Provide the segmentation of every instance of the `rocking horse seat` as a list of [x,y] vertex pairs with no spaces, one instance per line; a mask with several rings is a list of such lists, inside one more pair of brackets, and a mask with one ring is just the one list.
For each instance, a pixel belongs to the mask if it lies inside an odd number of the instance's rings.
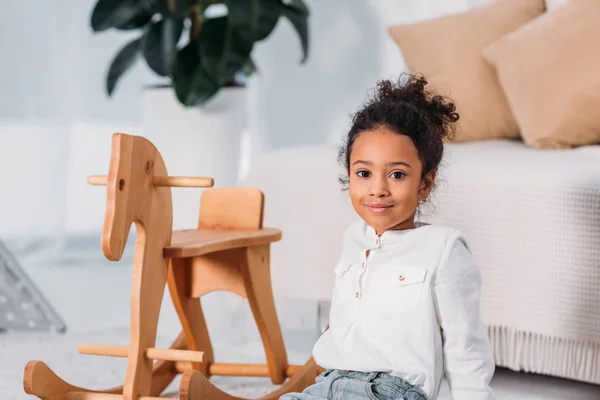
[[251,246],[268,244],[280,240],[282,235],[280,229],[270,228],[263,228],[259,229],[223,229],[219,230],[211,229],[200,229],[178,230],[173,232],[170,246],[164,248],[164,256],[171,258],[183,258],[194,257],[216,252]]

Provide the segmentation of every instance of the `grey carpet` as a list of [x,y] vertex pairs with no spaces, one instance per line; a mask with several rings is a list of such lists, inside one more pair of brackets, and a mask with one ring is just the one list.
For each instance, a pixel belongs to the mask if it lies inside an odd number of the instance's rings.
[[[27,361],[36,360],[43,361],[62,378],[71,384],[92,389],[101,389],[121,385],[125,375],[126,359],[122,358],[82,355],[77,353],[77,345],[82,343],[95,344],[128,345],[128,330],[121,329],[85,334],[51,334],[39,332],[11,332],[0,335],[0,398],[4,400],[33,399],[23,391],[23,371]],[[243,397],[259,397],[269,392],[275,388],[267,378],[214,377],[211,382],[231,394]],[[175,380],[167,390],[167,394],[177,394],[179,381]],[[168,347],[170,341],[159,337],[157,341],[157,347]]]

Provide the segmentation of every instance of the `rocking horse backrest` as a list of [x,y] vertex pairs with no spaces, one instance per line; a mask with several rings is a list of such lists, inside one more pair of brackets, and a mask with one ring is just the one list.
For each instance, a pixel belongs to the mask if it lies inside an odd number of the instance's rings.
[[122,256],[132,224],[136,223],[137,236],[146,235],[148,230],[157,230],[170,239],[172,227],[172,208],[171,189],[167,187],[158,187],[153,184],[154,176],[167,176],[166,168],[162,158],[152,143],[145,138],[137,136],[115,133],[112,137],[112,146],[109,170],[106,183],[107,191],[106,213],[104,220],[102,236],[102,251],[109,260],[118,261]]
[[264,197],[263,193],[258,189],[252,188],[243,188],[213,188],[204,190],[201,197],[200,212],[198,227],[201,229],[259,229],[263,228]]

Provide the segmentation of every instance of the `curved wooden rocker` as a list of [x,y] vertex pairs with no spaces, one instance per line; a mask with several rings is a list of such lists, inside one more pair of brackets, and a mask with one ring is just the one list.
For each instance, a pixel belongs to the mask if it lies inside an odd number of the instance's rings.
[[[91,390],[71,385],[63,380],[41,361],[30,361],[24,369],[24,392],[45,400],[157,400],[166,387],[181,373],[180,400],[221,400],[238,399],[216,388],[209,380],[213,375],[269,377],[273,383],[282,386],[262,399],[275,400],[285,393],[303,391],[323,370],[310,358],[304,366],[289,365],[273,298],[270,277],[270,243],[281,239],[281,231],[273,228],[263,228],[264,196],[259,190],[251,188],[206,188],[201,197],[198,228],[172,232],[172,209],[171,186],[186,187],[212,187],[212,178],[176,177],[168,176],[162,157],[152,143],[142,137],[114,133],[108,176],[89,177],[88,183],[107,186],[107,205],[102,234],[102,251],[109,260],[117,261],[122,257],[131,226],[135,223],[137,235],[134,258],[131,298],[131,322],[129,346],[79,345],[79,353],[127,358],[127,368],[123,386],[102,390]],[[216,290],[227,290],[247,299],[257,324],[266,354],[267,364],[227,364],[214,362],[213,351],[199,298]],[[155,348],[158,321],[164,290],[166,284],[184,330],[168,350]]]

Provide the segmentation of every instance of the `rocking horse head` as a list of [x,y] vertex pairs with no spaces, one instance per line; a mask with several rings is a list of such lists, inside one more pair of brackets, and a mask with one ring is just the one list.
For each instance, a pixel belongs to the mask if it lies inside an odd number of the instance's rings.
[[135,223],[138,240],[145,240],[149,234],[155,233],[166,237],[170,240],[172,225],[172,203],[170,187],[159,187],[154,184],[155,177],[167,177],[166,167],[161,156],[153,144],[143,137],[116,133],[112,137],[112,146],[108,176],[106,177],[107,195],[106,210],[102,235],[102,249],[104,254],[109,260],[116,261],[122,257],[132,224]]

